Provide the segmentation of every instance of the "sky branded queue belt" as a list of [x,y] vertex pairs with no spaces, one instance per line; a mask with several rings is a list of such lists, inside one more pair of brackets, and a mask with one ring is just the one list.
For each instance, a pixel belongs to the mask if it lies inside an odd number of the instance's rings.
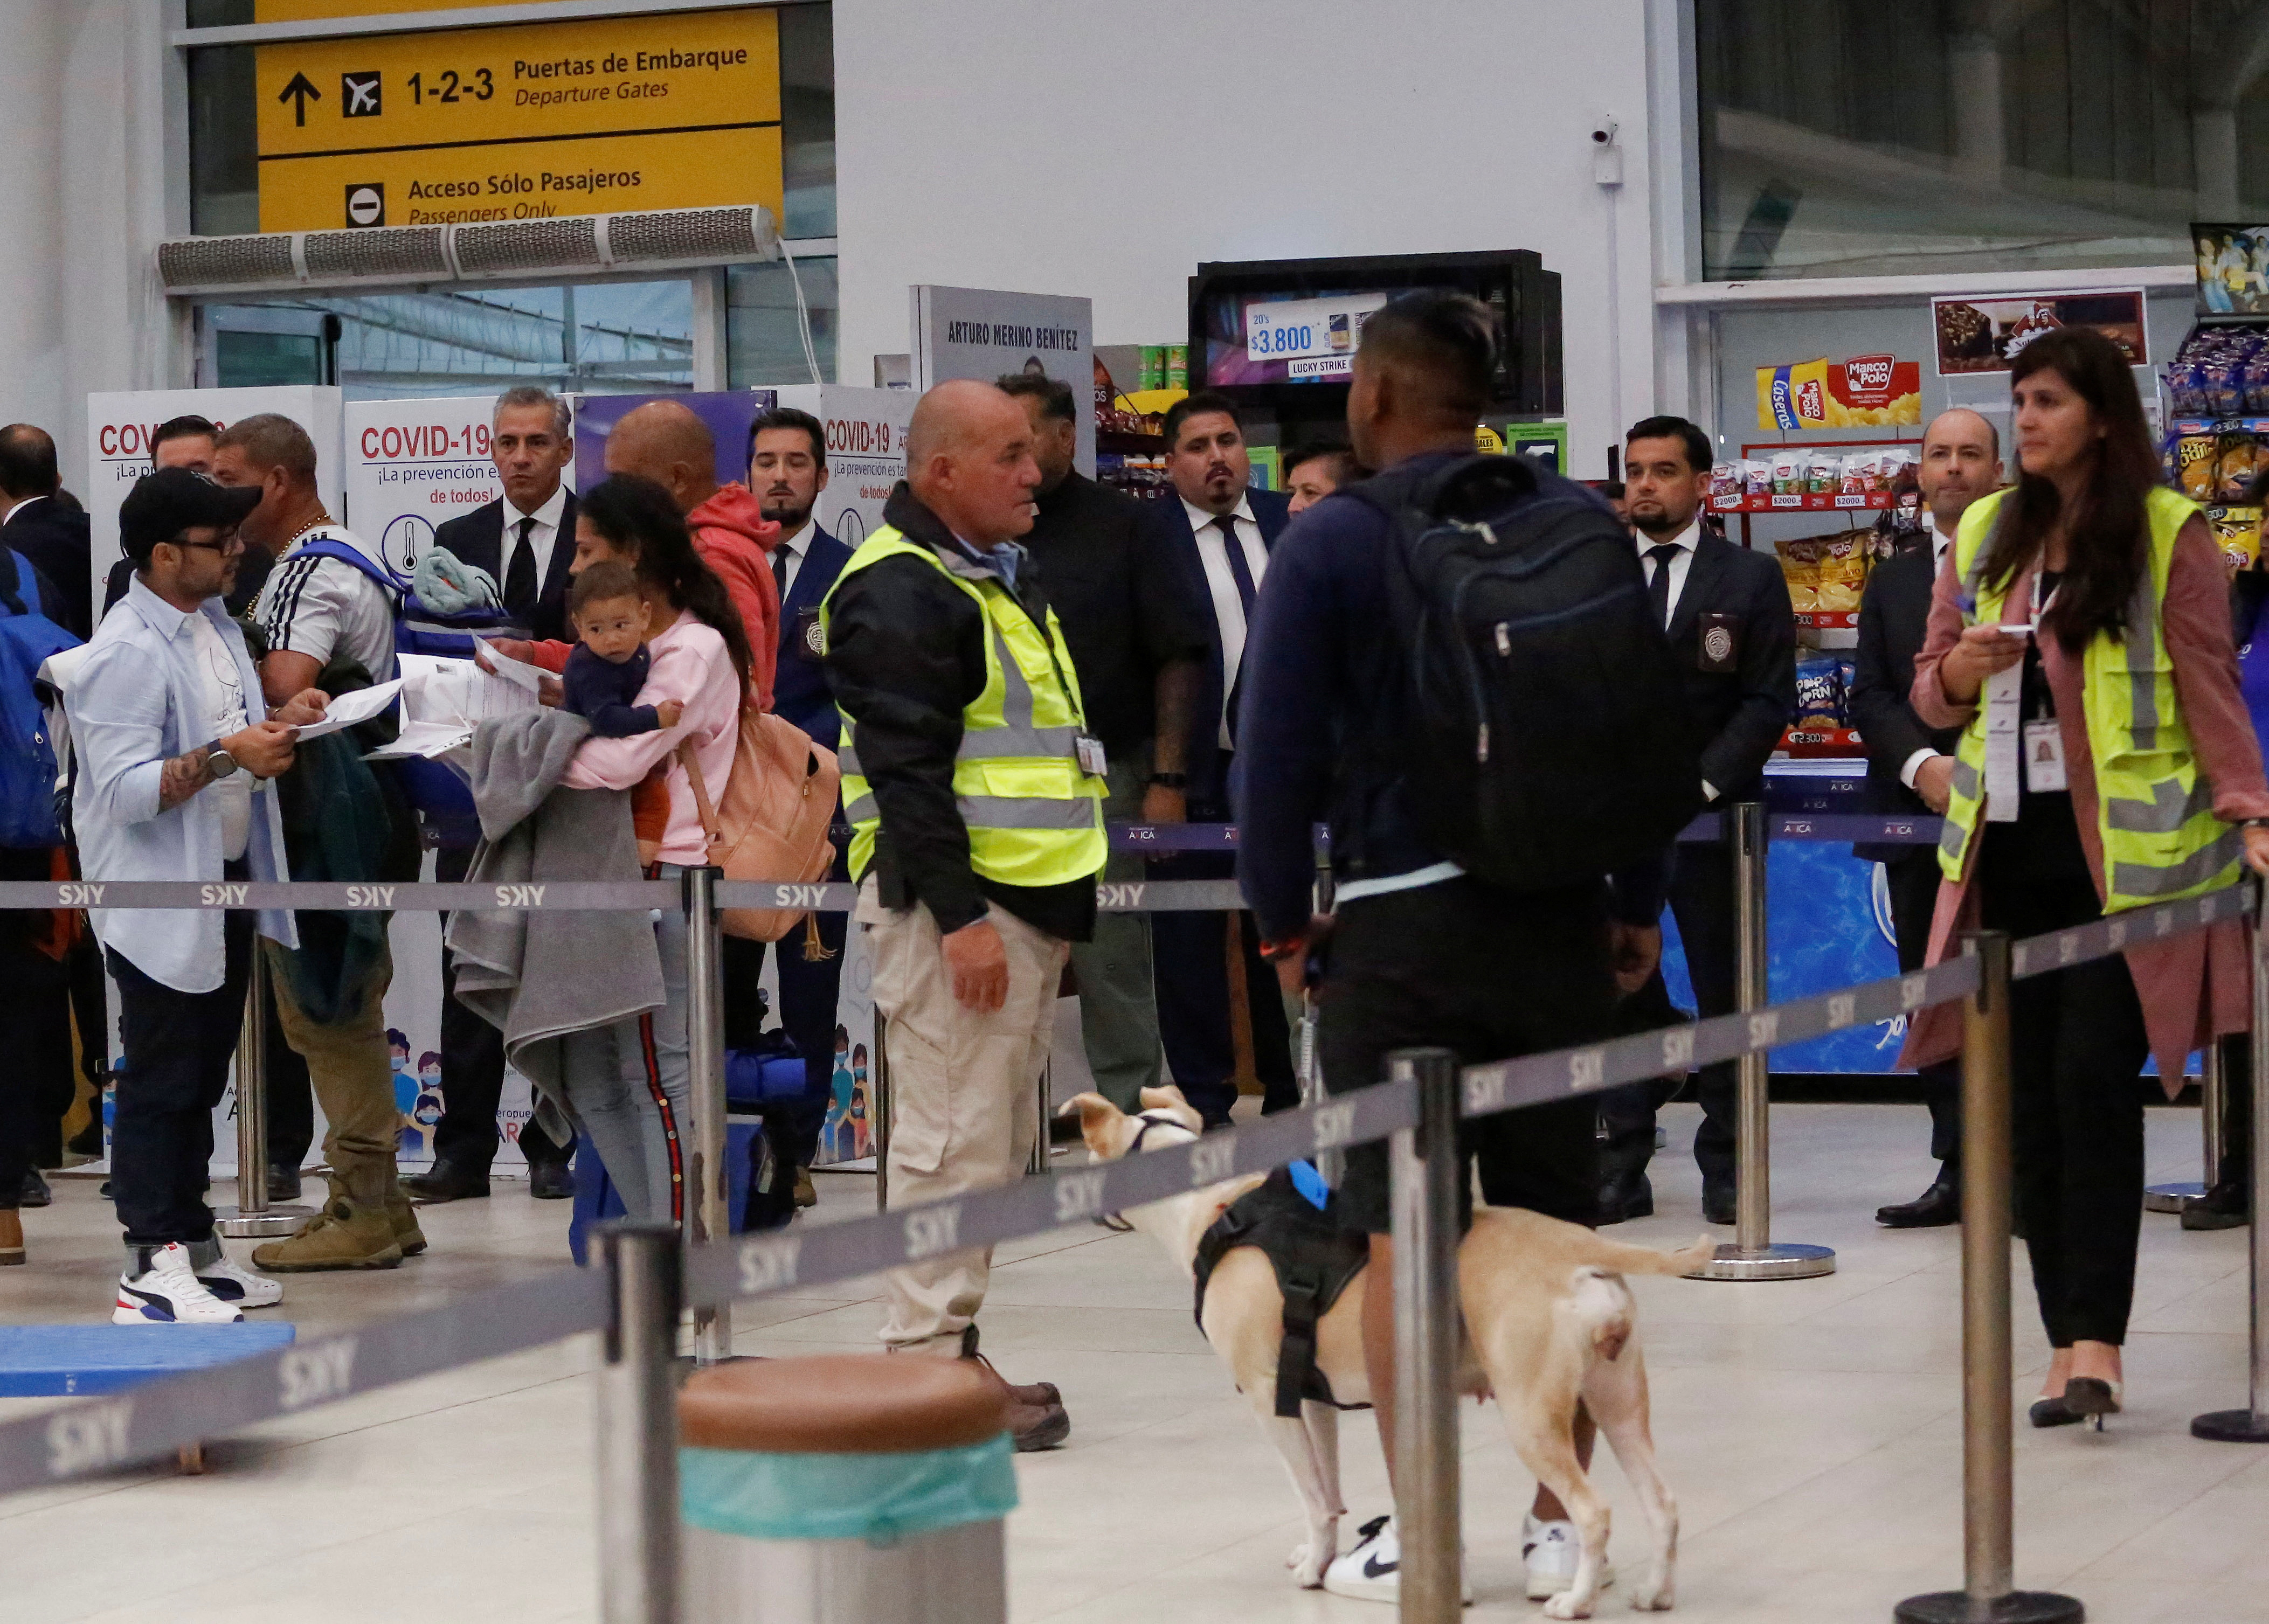
[[[292,1346],[0,1424],[0,1494],[108,1471],[318,1405],[604,1326],[609,1291],[603,1273],[569,1267],[471,1294],[446,1305],[304,1340]],[[1390,1081],[1156,1152],[1022,1180],[979,1192],[834,1223],[813,1223],[702,1245],[687,1259],[687,1296],[698,1306],[850,1279],[961,1248],[1001,1243],[1129,1208],[1312,1155],[1378,1140],[1415,1124],[1415,1088]],[[1598,1090],[1901,1015],[1970,995],[1979,985],[1977,961],[1965,956],[1919,971],[1637,1037],[1463,1069],[1462,1114],[1489,1114]],[[2013,975],[2035,976],[2243,916],[2247,893],[2243,886],[2141,909],[2013,945]],[[453,894],[494,890],[482,886],[402,886],[421,905],[509,905]],[[50,899],[55,885],[0,884],[0,907],[70,905]],[[633,893],[622,906],[676,905],[676,885],[642,883],[587,889]],[[783,888],[720,886],[720,903],[746,906],[736,894]],[[333,892],[347,887],[298,885],[251,888],[261,892]],[[528,902],[521,906],[602,906],[579,895],[576,903]],[[172,906],[255,905],[190,900]],[[139,888],[196,892],[196,885]],[[307,906],[295,893],[277,904]]]

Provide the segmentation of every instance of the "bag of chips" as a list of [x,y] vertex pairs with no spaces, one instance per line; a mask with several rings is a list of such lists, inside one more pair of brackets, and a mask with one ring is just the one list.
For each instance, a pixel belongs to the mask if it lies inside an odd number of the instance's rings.
[[1741,498],[1744,493],[1743,463],[1738,461],[1720,461],[1713,464],[1711,475],[1710,493],[1713,502]]
[[2217,448],[2213,498],[2223,503],[2240,502],[2250,494],[2257,472],[2256,445],[2251,434],[2240,431],[2221,436]]
[[1807,476],[1807,459],[1802,453],[1792,450],[1775,454],[1771,460],[1772,491],[1775,495],[1800,495],[1804,492]]
[[2260,556],[2260,508],[2250,506],[2226,506],[2207,509],[2208,525],[2232,574],[2257,567]]
[[1741,464],[1744,496],[1752,498],[1770,496],[1773,490],[1773,465],[1768,459],[1747,459]]
[[2183,495],[2201,502],[2212,500],[2218,476],[2218,458],[2216,437],[2210,433],[2191,433],[2179,436],[2175,445],[2176,481]]
[[1823,732],[1845,727],[1848,690],[1843,661],[1832,652],[1800,647],[1796,655],[1797,705],[1792,727],[1800,732]]

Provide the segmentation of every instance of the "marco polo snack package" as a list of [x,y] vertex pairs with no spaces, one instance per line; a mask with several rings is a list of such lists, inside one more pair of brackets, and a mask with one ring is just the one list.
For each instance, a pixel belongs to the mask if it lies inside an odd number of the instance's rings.
[[1801,538],[1775,543],[1794,611],[1801,614],[1848,613],[1858,610],[1868,566],[1872,528],[1850,530],[1832,535]]
[[1807,476],[1807,459],[1802,452],[1790,450],[1775,454],[1771,459],[1772,478],[1772,492],[1776,495],[1800,495],[1804,492]]
[[1741,498],[1744,494],[1744,464],[1739,461],[1715,462],[1711,468],[1710,493],[1713,502]]
[[1806,467],[1806,491],[1807,494],[1818,496],[1837,494],[1840,485],[1843,458],[1837,454],[1815,450],[1808,455]]

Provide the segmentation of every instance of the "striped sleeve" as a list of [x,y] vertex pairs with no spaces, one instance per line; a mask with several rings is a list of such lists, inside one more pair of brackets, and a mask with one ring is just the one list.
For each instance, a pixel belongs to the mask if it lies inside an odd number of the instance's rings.
[[325,560],[316,556],[287,558],[270,577],[264,589],[261,624],[270,651],[307,653],[321,666],[329,662],[341,636],[343,602],[335,585],[326,578],[338,570],[324,571]]

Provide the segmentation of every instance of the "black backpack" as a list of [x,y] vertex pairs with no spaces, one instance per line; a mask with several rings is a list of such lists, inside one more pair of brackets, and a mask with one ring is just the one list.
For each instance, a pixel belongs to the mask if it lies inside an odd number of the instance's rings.
[[1595,498],[1520,456],[1476,454],[1436,470],[1387,472],[1349,489],[1393,520],[1395,557],[1387,561],[1388,605],[1407,664],[1414,706],[1406,731],[1371,742],[1375,760],[1406,779],[1408,804],[1427,838],[1471,875],[1509,890],[1532,893],[1598,877],[1667,846],[1703,805],[1699,746],[1675,658],[1654,616],[1632,538]]

